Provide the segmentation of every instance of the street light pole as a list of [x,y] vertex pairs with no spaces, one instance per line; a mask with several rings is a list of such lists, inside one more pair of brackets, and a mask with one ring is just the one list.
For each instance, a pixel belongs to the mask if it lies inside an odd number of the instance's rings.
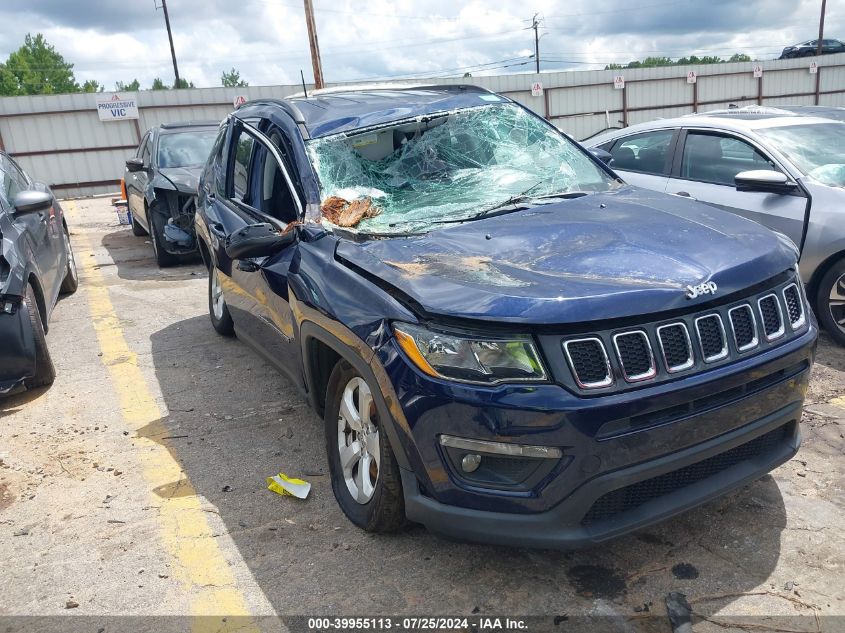
[[535,65],[536,73],[539,74],[540,72],[539,39],[538,30],[539,24],[537,20],[538,13],[537,15],[536,12],[532,19],[532,27],[535,33]]
[[170,47],[174,71],[175,77],[175,88],[180,88],[180,80],[172,34],[168,11],[166,3],[166,0],[161,0],[166,24]]

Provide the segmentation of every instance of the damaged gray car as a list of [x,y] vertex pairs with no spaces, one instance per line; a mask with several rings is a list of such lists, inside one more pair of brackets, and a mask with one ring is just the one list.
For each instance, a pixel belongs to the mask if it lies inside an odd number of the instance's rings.
[[196,238],[194,226],[198,177],[207,159],[217,134],[218,122],[187,122],[161,125],[148,131],[137,148],[135,156],[127,160],[124,180],[133,233],[136,237],[149,234],[158,266],[163,267],[177,264],[182,258],[196,254]]

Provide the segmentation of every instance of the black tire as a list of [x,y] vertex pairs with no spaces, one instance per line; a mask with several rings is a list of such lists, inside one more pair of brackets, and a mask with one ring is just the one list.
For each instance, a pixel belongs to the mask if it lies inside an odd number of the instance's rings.
[[140,237],[148,235],[148,232],[137,222],[135,214],[130,212],[131,220],[131,227],[133,235]]
[[148,223],[150,230],[150,236],[157,264],[161,268],[171,267],[179,262],[178,257],[166,251],[163,245],[163,234],[164,228],[160,221],[157,220],[157,214],[150,213],[149,209],[145,209]]
[[25,380],[24,384],[27,389],[34,389],[49,386],[54,382],[56,372],[47,345],[44,327],[40,312],[33,288],[28,284],[26,294],[24,308],[27,310],[35,344],[36,358],[36,364],[34,376]]
[[841,345],[845,345],[845,304],[832,304],[832,300],[836,300],[832,295],[842,297],[841,301],[845,300],[845,259],[841,259],[831,267],[819,282],[816,295],[816,303],[818,320],[827,332]]
[[[401,528],[406,522],[403,494],[399,469],[389,441],[373,405],[368,416],[372,424],[372,428],[377,429],[379,456],[376,475],[371,496],[364,503],[355,499],[346,482],[340,456],[340,409],[344,392],[355,378],[372,391],[370,386],[347,361],[341,359],[333,369],[328,383],[324,421],[327,453],[334,495],[343,512],[351,522],[368,532],[392,532]],[[367,477],[372,486],[372,458],[370,458]],[[362,465],[360,459],[356,465]]]
[[[215,280],[217,280],[218,270],[212,262],[209,272],[208,295],[208,303],[210,319],[214,328],[219,334],[229,337],[234,336],[234,325],[228,308],[222,295],[217,296],[215,289]],[[220,303],[215,310],[217,299]],[[222,289],[218,287],[217,291],[222,293]]]
[[64,233],[65,247],[67,255],[67,261],[65,274],[60,289],[60,294],[73,294],[78,288],[78,274],[73,250],[68,231],[64,226]]

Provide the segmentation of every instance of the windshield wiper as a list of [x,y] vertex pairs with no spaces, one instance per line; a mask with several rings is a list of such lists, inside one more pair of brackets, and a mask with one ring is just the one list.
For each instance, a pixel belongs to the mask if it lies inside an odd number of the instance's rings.
[[462,218],[439,220],[431,222],[431,224],[461,223],[512,212],[520,209],[516,205],[531,199],[530,192],[534,190],[541,185],[545,181],[539,181],[524,191],[509,198],[504,201],[487,208],[473,215]]

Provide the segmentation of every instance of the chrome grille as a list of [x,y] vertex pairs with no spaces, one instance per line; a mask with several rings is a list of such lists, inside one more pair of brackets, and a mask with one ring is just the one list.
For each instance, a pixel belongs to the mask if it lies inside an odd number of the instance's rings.
[[794,330],[800,327],[805,323],[805,318],[803,306],[797,285],[793,283],[784,288],[783,292],[784,302],[786,306],[787,315],[791,326]]
[[664,362],[668,371],[673,373],[685,370],[693,366],[694,360],[689,334],[686,325],[682,322],[659,326],[657,329],[658,337]]
[[651,378],[656,374],[656,365],[647,335],[642,331],[614,334],[613,340],[622,370],[623,376],[628,382],[634,382]]
[[780,304],[776,295],[772,293],[765,296],[758,300],[758,304],[764,331],[767,340],[773,340],[781,337],[784,333],[784,327]]
[[563,345],[568,362],[578,384],[582,388],[590,389],[609,386],[614,381],[609,360],[603,344],[599,338],[591,337],[566,341]]
[[576,391],[597,392],[623,391],[672,380],[678,372],[690,373],[699,372],[765,351],[799,336],[807,330],[810,319],[803,287],[793,271],[788,271],[742,296],[718,303],[711,299],[697,309],[693,306],[687,313],[669,315],[670,319],[619,324],[615,323],[588,333],[576,332],[569,334],[538,334],[541,345],[551,355],[563,351],[566,360],[560,359],[554,373],[566,385]]
[[728,354],[728,350],[723,323],[720,314],[710,314],[696,319],[695,322],[704,362],[713,362],[725,358]]
[[734,340],[738,351],[744,352],[754,348],[758,345],[758,340],[757,331],[752,308],[748,303],[729,309],[729,314]]

